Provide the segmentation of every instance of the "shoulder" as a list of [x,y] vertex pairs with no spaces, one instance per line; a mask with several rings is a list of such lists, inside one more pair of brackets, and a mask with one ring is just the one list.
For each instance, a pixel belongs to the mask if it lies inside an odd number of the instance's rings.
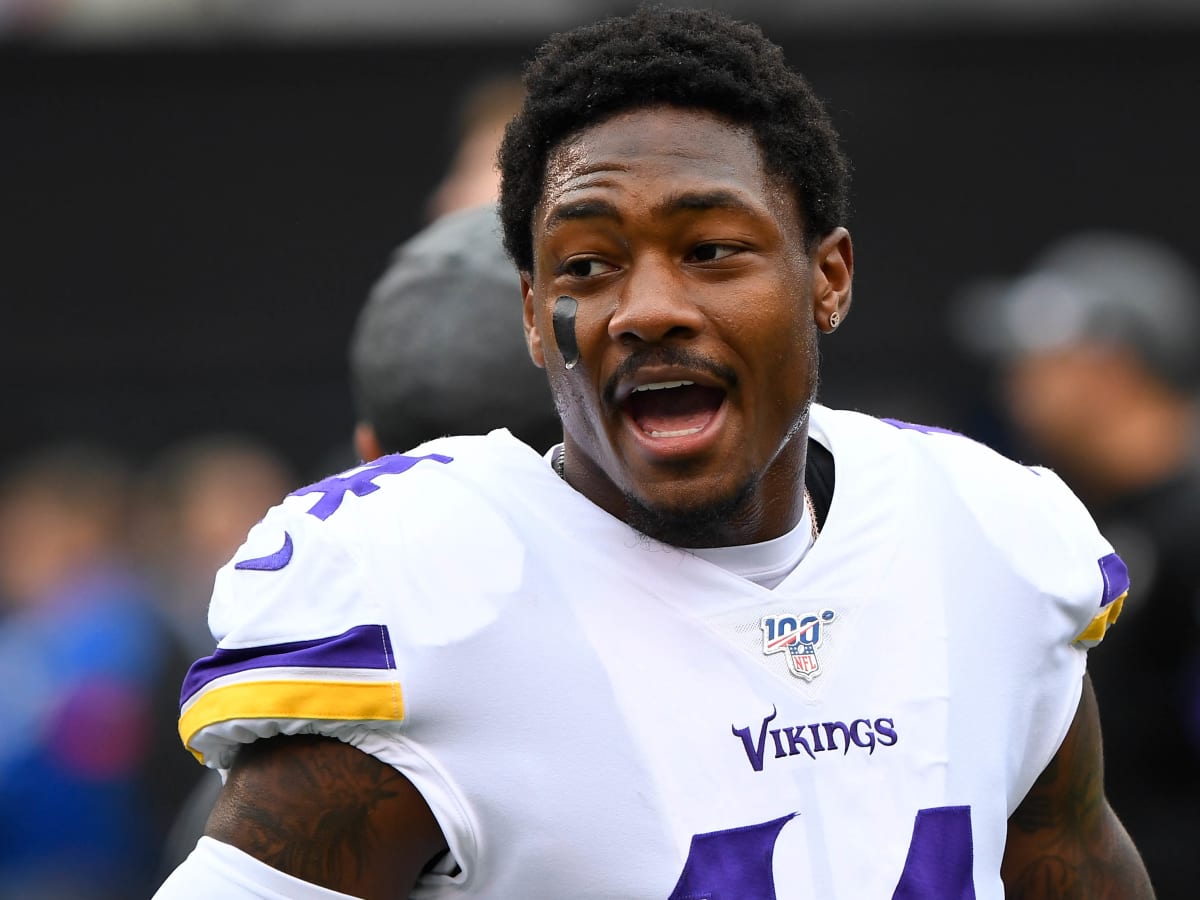
[[250,537],[233,561],[235,569],[259,568],[259,562],[244,559],[252,553],[257,531],[273,532],[266,545],[278,542],[278,528],[287,527],[294,543],[301,536],[351,555],[369,547],[383,535],[396,540],[432,534],[452,516],[468,518],[477,510],[511,503],[518,486],[548,481],[549,470],[539,454],[503,430],[486,435],[439,438],[404,452],[391,454],[331,475],[293,491],[271,510]]
[[1043,532],[1038,537],[1096,535],[1096,528],[1089,511],[1057,474],[1044,467],[1020,464],[971,437],[942,427],[917,424],[890,418],[877,418],[858,413],[822,409],[817,437],[830,444],[839,463],[845,456],[855,459],[857,469],[881,472],[889,479],[912,478],[922,491],[933,492],[943,504],[960,506],[980,517],[982,522],[1005,527],[1006,538],[1020,542],[1022,533]]
[[290,494],[252,529],[245,543],[216,575],[208,622],[218,647],[191,668],[181,696],[181,735],[195,754],[223,767],[236,744],[280,733],[318,732],[338,736],[399,725],[405,718],[398,671],[409,645],[455,610],[454,620],[478,615],[481,591],[519,580],[520,540],[509,523],[506,506],[526,483],[558,482],[539,454],[502,432],[486,436],[443,439],[333,475]]
[[361,520],[370,521],[386,508],[402,504],[438,503],[446,492],[454,491],[456,486],[483,499],[510,478],[519,478],[521,473],[545,475],[540,455],[505,431],[499,430],[485,435],[446,437],[427,442],[403,453],[394,453],[330,476],[292,492],[280,505],[290,512],[303,514],[336,527],[353,527]]
[[1119,612],[1122,598],[1129,586],[1127,570],[1083,503],[1055,472],[1043,467],[1022,464],[969,437],[944,428],[821,408],[814,416],[814,434],[834,450],[839,490],[845,475],[853,473],[871,487],[859,496],[902,490],[909,507],[904,518],[911,523],[924,521],[930,529],[954,529],[956,539],[968,536],[1029,588],[1030,596],[1049,597],[1063,605],[1084,644],[1094,643]]
[[345,603],[352,603],[358,615],[371,599],[366,580],[397,579],[406,569],[440,559],[444,548],[452,546],[461,554],[479,543],[500,539],[513,506],[521,502],[522,490],[535,490],[539,482],[557,482],[539,454],[503,431],[481,436],[443,438],[336,473],[290,493],[250,531],[245,542],[217,575],[210,615],[210,626],[219,639],[237,626],[244,634],[255,609],[272,616],[272,599],[286,597],[294,612],[284,619],[262,623],[276,641],[296,638],[314,629],[327,633],[346,617]]
[[916,462],[950,477],[966,474],[1001,474],[1010,477],[1022,477],[1033,470],[1004,456],[985,444],[957,431],[935,425],[915,423],[889,417],[878,417],[852,411],[813,407],[813,426],[815,435],[827,443],[839,440],[872,449],[876,456],[902,455],[909,464]]
[[813,435],[833,451],[839,475],[845,472],[877,489],[890,481],[895,486],[909,485],[922,492],[929,502],[939,498],[947,515],[956,506],[968,510],[987,510],[991,517],[1003,512],[1041,519],[1038,507],[1057,504],[1072,507],[1067,514],[1074,520],[1091,519],[1058,477],[1045,469],[1022,465],[969,436],[941,427],[870,416],[862,413],[814,408]]

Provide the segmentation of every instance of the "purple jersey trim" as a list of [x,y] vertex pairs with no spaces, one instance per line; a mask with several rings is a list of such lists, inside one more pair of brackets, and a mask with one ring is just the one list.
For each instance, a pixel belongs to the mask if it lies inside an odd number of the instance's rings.
[[[959,437],[978,443],[979,441],[963,433],[941,427],[917,424],[891,418],[879,418],[880,421],[902,430],[910,430],[925,434],[941,434]],[[1043,473],[1033,466],[1025,465],[1026,469],[1040,478]]]
[[768,822],[727,830],[693,835],[684,869],[668,900],[721,900],[739,898],[746,900],[776,900],[772,865],[775,844],[782,829],[796,814],[792,813]]
[[289,496],[304,496],[319,493],[319,498],[307,512],[324,522],[339,509],[347,492],[361,498],[376,492],[379,488],[374,479],[384,474],[400,474],[407,471],[421,461],[430,460],[445,464],[452,462],[452,457],[434,453],[416,457],[394,454],[382,457],[346,474],[334,475],[292,492]]
[[217,648],[213,654],[194,663],[186,675],[181,693],[181,705],[215,679],[242,671],[275,667],[394,669],[394,655],[386,625],[361,625],[335,636],[311,640],[233,649]]
[[959,432],[944,428],[935,426],[930,426],[906,422],[901,420],[890,418],[882,418],[880,421],[902,430],[912,430],[927,434],[943,434],[966,437]]
[[273,571],[279,571],[288,565],[292,558],[294,547],[292,539],[289,533],[284,531],[284,542],[282,548],[274,553],[266,556],[242,560],[235,563],[234,568],[238,570]]
[[927,900],[932,897],[941,900],[975,900],[976,895],[973,883],[973,841],[969,805],[918,810],[913,834],[903,872],[891,900]]
[[1104,582],[1104,591],[1100,606],[1103,608],[1128,592],[1130,585],[1129,575],[1125,562],[1115,553],[1111,553],[1099,559],[1098,562]]

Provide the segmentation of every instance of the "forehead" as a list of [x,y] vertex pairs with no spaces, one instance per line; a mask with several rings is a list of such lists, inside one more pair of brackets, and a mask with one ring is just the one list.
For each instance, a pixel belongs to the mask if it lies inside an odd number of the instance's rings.
[[796,200],[781,179],[770,176],[754,130],[706,111],[656,105],[615,115],[568,138],[548,156],[543,192],[534,217],[535,234],[554,222],[562,209],[570,209],[592,197],[617,210],[642,206],[652,209],[680,196],[696,195],[726,200],[776,222],[777,226],[799,225]]

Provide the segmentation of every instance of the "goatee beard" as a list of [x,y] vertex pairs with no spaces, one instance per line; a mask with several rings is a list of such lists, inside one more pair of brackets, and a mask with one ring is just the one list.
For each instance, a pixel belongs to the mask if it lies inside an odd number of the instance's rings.
[[734,542],[732,537],[760,480],[757,475],[747,480],[732,494],[697,507],[682,509],[648,506],[636,497],[626,493],[627,513],[625,520],[630,526],[645,535],[663,543],[682,548],[701,548],[727,546]]

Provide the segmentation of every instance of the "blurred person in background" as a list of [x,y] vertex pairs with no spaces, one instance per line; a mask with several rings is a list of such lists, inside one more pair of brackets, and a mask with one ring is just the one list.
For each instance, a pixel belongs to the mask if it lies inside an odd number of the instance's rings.
[[[452,140],[449,164],[430,194],[423,215],[426,225],[453,213],[495,203],[499,193],[498,151],[504,128],[523,103],[524,89],[518,74],[500,74],[486,77],[471,83],[460,100],[450,130]],[[349,468],[358,458],[340,440],[324,461],[322,473]],[[404,347],[420,346],[421,358],[441,372],[446,364],[433,361],[435,347],[429,347],[400,334]],[[355,343],[361,345],[360,352],[376,353],[368,348],[369,338],[364,331],[367,326],[360,323]],[[391,362],[364,361],[376,372],[389,370]],[[427,422],[407,428],[410,434],[427,435]],[[392,407],[406,409],[406,417],[415,411],[405,398],[398,407],[391,399]],[[396,326],[389,322],[384,325],[390,336],[396,336]],[[375,294],[388,290],[386,283],[378,283],[373,290]],[[379,301],[374,304],[379,309],[392,307],[391,301]],[[443,418],[439,412],[432,412],[433,424]],[[509,347],[510,341],[502,338],[500,347]],[[390,444],[396,451],[409,445]],[[502,280],[504,276],[498,274],[491,281]],[[386,389],[394,394],[395,386]],[[422,408],[426,401],[418,400]]]
[[176,785],[160,779],[163,766],[172,767],[177,751],[167,756],[176,697],[174,676],[184,656],[125,552],[131,481],[124,462],[92,446],[61,446],[34,453],[0,476],[0,603],[7,611],[0,621],[0,847],[0,899],[103,900],[141,896],[149,891],[156,870],[158,837],[182,799]]
[[1192,898],[1200,881],[1200,679],[1200,404],[1200,278],[1191,266],[1163,244],[1136,235],[1095,231],[1070,235],[1048,249],[1026,273],[1010,281],[980,281],[966,290],[957,309],[959,336],[971,350],[998,364],[1000,401],[1021,456],[1054,467],[1084,500],[1130,569],[1133,586],[1119,624],[1109,635],[1105,652],[1088,659],[1104,726],[1107,793],[1141,851],[1161,898]]
[[[246,435],[220,433],[190,438],[163,451],[141,480],[136,541],[140,560],[168,622],[187,654],[173,659],[166,680],[173,693],[182,682],[192,657],[212,652],[213,640],[207,624],[207,609],[216,570],[235,553],[247,532],[277,500],[298,484],[289,462],[271,448]],[[179,864],[191,849],[221,784],[218,774],[198,768],[186,753],[180,753],[174,715],[160,734],[164,747],[155,762],[162,768],[159,780],[171,782],[175,799],[172,821],[164,839],[157,880]],[[172,714],[177,709],[178,693],[172,696]]]
[[518,75],[498,75],[479,80],[469,87],[461,101],[454,123],[454,147],[449,166],[430,196],[425,213],[428,222],[448,213],[492,202],[498,198],[500,177],[497,165],[497,153],[505,126],[519,110],[524,98],[524,90]]
[[206,653],[212,650],[212,638],[207,626],[207,609],[215,572],[241,544],[248,529],[261,518],[270,507],[299,483],[284,457],[251,437],[235,434],[209,434],[189,439],[164,451],[149,470],[142,483],[138,545],[144,565],[167,615],[192,653]]
[[[532,446],[547,449],[560,440],[561,428],[545,377],[530,360],[521,323],[512,311],[520,296],[520,281],[502,247],[495,203],[448,213],[399,247],[359,313],[349,349],[350,377],[357,423],[352,439],[357,457],[365,463],[447,434],[480,433],[504,426]],[[173,754],[206,775],[171,831],[164,857],[168,871],[183,861],[201,836],[222,782],[219,776],[194,764],[180,746]],[[207,586],[194,617],[205,627],[203,654],[213,651],[204,616],[216,569],[234,555],[250,527],[266,509],[259,509],[209,568],[191,568]],[[253,490],[256,504],[274,481],[267,478],[252,486],[231,478],[173,478],[174,483],[211,483],[218,489]],[[179,473],[196,467],[174,465],[168,469]],[[284,487],[266,505],[287,493]],[[195,459],[194,453],[184,453],[182,460]]]
[[519,278],[502,247],[495,203],[451,213],[431,225],[397,249],[388,270],[374,286],[356,322],[349,353],[350,377],[357,420],[354,442],[359,459],[366,461],[451,433],[483,433],[504,426],[533,447],[546,449],[560,441],[561,428],[544,375],[530,360],[521,323],[512,312],[521,295]]

